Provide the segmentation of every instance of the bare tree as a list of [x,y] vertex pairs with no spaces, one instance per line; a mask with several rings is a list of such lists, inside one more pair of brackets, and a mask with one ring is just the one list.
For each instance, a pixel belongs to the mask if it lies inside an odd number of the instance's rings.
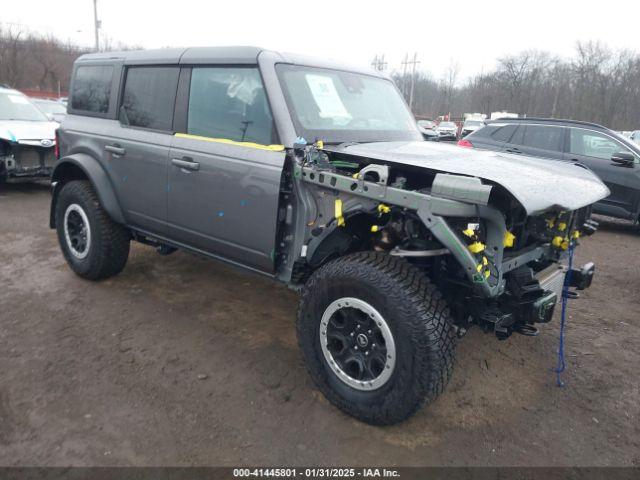
[[12,25],[4,27],[0,26],[0,82],[19,89],[25,89],[40,90],[49,92],[66,91],[68,88],[72,66],[75,59],[85,51],[76,46],[69,44],[65,44],[51,35],[42,35],[30,32],[23,28]]
[[[459,119],[465,112],[481,112],[488,113],[498,110],[506,110],[525,115],[576,119],[598,122],[615,129],[640,129],[640,54],[626,50],[613,51],[599,42],[585,42],[576,44],[576,54],[570,59],[562,59],[547,52],[531,50],[500,58],[495,70],[479,74],[467,79],[462,85],[458,83],[458,67],[453,61],[437,83],[428,73],[418,74],[415,92],[414,112],[419,116],[434,117],[450,113]],[[403,83],[402,75],[396,75],[396,82]]]
[[25,55],[24,40],[25,34],[23,30],[11,25],[7,27],[0,26],[0,82],[10,85],[14,85],[20,83],[24,75],[24,64],[21,58]]

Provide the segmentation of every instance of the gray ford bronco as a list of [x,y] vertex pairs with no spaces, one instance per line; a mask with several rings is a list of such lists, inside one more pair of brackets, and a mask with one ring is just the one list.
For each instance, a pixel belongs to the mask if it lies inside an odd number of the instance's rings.
[[375,425],[401,422],[442,392],[452,373],[455,342],[474,324],[503,340],[515,332],[534,336],[537,324],[550,321],[567,275],[567,287],[582,289],[590,285],[594,270],[592,263],[568,272],[564,260],[580,237],[596,230],[589,206],[610,193],[597,177],[581,165],[424,142],[411,114],[394,84],[379,72],[316,59],[246,47],[229,48],[196,48],[82,55],[74,65],[68,114],[58,131],[59,157],[54,170],[50,226],[56,229],[61,249],[72,270],[85,279],[98,280],[113,276],[125,267],[132,239],[154,247],[163,255],[181,248],[240,266],[283,282],[301,292],[297,323],[298,340],[310,374],[327,399],[352,416]]

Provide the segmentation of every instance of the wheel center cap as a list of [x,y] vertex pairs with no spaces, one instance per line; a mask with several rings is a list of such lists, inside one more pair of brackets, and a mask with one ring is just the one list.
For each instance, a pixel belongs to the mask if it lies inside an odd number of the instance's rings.
[[356,340],[357,344],[362,348],[366,347],[368,345],[369,341],[366,335],[361,333],[357,335]]

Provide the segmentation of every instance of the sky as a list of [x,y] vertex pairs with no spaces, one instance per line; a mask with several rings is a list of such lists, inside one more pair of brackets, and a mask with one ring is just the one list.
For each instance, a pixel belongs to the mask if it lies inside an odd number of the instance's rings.
[[[356,64],[370,64],[375,55],[385,55],[389,70],[400,70],[404,55],[417,53],[418,69],[430,72],[437,79],[453,64],[459,65],[459,80],[492,69],[499,57],[530,49],[546,50],[564,57],[571,56],[578,41],[598,40],[613,48],[625,48],[640,51],[640,0],[614,0],[441,0],[435,1],[394,0],[327,0],[312,2],[301,0],[262,1],[250,0],[173,0],[98,0],[98,16],[102,23],[101,38],[147,48],[183,46],[253,45],[277,50],[323,56]],[[89,47],[93,45],[93,0],[19,0],[11,3],[11,8],[1,8],[0,24],[23,25],[33,31],[53,34],[61,39]]]

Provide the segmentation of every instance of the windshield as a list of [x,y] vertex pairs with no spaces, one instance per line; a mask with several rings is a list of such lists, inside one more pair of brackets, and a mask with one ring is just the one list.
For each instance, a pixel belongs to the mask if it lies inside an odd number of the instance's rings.
[[439,125],[439,127],[450,128],[455,128],[456,126],[457,125],[453,122],[441,122]]
[[402,140],[422,140],[414,119],[392,82],[385,79],[366,75],[327,69],[280,64],[276,67],[291,115],[298,134],[309,141],[319,139],[327,143],[387,141]]
[[40,121],[48,121],[47,117],[35,106],[31,103],[27,97],[19,93],[10,93],[0,93],[0,120]]
[[469,121],[465,121],[464,126],[466,127],[477,126],[481,126],[483,122],[474,120],[467,120]]
[[34,100],[34,102],[44,113],[53,114],[66,114],[66,107],[62,104],[57,102],[49,101],[42,101]]

